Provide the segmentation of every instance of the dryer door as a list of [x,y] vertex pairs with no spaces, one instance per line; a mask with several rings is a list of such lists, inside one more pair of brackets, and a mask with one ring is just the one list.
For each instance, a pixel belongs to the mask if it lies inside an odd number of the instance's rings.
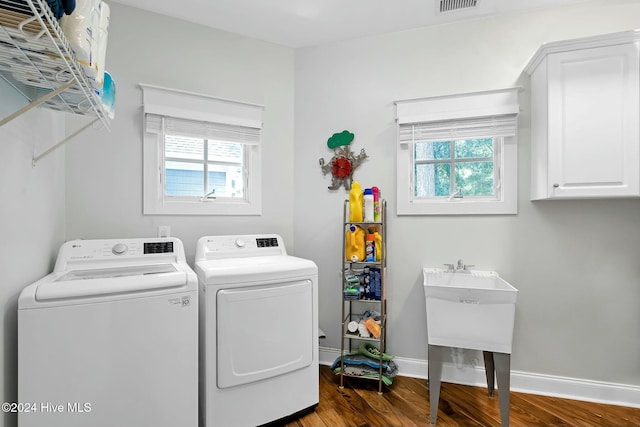
[[311,280],[300,280],[291,282],[283,282],[269,285],[226,289],[217,292],[217,386],[222,389],[261,380],[290,372],[310,365],[313,360],[313,284]]

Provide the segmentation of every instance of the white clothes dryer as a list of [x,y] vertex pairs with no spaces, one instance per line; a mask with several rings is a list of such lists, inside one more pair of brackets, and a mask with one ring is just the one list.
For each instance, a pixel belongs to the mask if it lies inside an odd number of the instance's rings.
[[120,426],[153,427],[197,426],[198,420],[198,332],[197,276],[187,264],[182,243],[174,238],[95,240],[76,240],[64,243],[59,252],[53,273],[22,290],[18,303],[18,400],[30,407],[18,414],[19,427],[105,427]]
[[265,235],[209,236],[199,239],[196,251],[195,267],[200,289],[200,367],[201,371],[200,406],[205,427],[256,426],[288,418],[316,407],[319,401],[317,267],[312,261],[288,255],[281,237],[273,234]]

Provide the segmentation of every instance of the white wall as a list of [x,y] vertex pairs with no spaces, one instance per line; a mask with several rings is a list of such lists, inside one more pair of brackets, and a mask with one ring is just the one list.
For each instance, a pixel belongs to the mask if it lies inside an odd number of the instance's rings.
[[[59,114],[37,109],[28,112],[0,128],[0,234],[2,241],[0,245],[0,266],[2,273],[2,280],[0,284],[0,303],[2,316],[0,320],[0,339],[3,344],[3,350],[0,354],[0,376],[3,386],[0,390],[0,402],[17,402],[17,299],[22,289],[50,272],[59,246],[64,239],[64,204],[65,200],[64,181],[64,148],[41,160],[36,167],[31,167],[34,153],[39,154],[63,138],[64,116]],[[0,118],[4,118],[26,104],[25,100],[0,79]],[[0,426],[15,426],[17,421],[15,414],[2,413]]]
[[[356,134],[352,147],[356,152],[364,147],[370,158],[354,174],[365,188],[377,184],[388,203],[388,349],[393,355],[418,359],[427,358],[425,309],[421,270],[423,266],[437,267],[461,259],[479,269],[494,269],[519,289],[512,363],[512,370],[640,386],[640,262],[640,200],[616,200],[529,202],[530,138],[529,78],[521,72],[540,45],[545,42],[640,28],[640,2],[619,0],[589,2],[569,7],[534,11],[365,38],[296,51],[295,122],[295,173],[294,236],[298,255],[314,259],[320,268],[320,325],[327,335],[325,346],[340,349],[340,270],[342,203],[348,192],[327,190],[330,178],[322,175],[317,159],[332,157],[325,140],[334,133],[347,129]],[[514,216],[396,216],[394,100],[504,88],[523,85],[521,101],[522,113],[519,131],[519,214]]]
[[[514,370],[640,385],[640,321],[640,228],[638,200],[529,202],[529,160],[528,79],[520,73],[541,42],[616,31],[640,27],[640,4],[634,0],[609,0],[558,9],[416,30],[296,51],[168,18],[113,3],[107,66],[117,83],[117,117],[110,132],[90,129],[32,168],[31,157],[63,137],[62,116],[36,109],[0,129],[0,256],[3,272],[0,300],[3,305],[2,401],[16,401],[16,303],[20,289],[49,272],[58,248],[65,238],[83,238],[154,236],[158,225],[171,225],[172,234],[184,240],[188,256],[193,257],[196,239],[205,233],[276,232],[283,235],[291,252],[314,260],[320,267],[320,326],[328,333],[327,346],[339,348],[341,208],[347,192],[326,190],[330,180],[319,171],[318,159],[332,156],[325,143],[330,134],[347,128],[355,134],[354,149],[366,148],[370,158],[355,174],[364,185],[378,185],[389,203],[389,350],[398,356],[426,359],[424,305],[421,284],[421,266],[436,266],[462,258],[480,268],[495,269],[520,289],[514,344]],[[520,199],[518,216],[456,217],[399,217],[395,216],[395,132],[393,100],[524,85],[520,139]],[[142,216],[142,207],[141,82],[265,105],[263,175],[264,205],[261,217],[224,217]],[[0,117],[23,105],[23,100],[0,82]],[[15,425],[15,417],[3,414],[3,426]],[[66,119],[71,129],[84,120]]]
[[[110,2],[111,12],[106,66],[116,81],[116,116],[110,132],[91,131],[79,136],[67,150],[67,238],[107,238],[156,236],[158,225],[170,225],[172,234],[183,241],[189,262],[193,259],[197,238],[209,234],[262,233],[279,233],[293,252],[293,103],[294,71],[293,50],[279,46],[239,36]],[[257,216],[142,216],[142,97],[139,83],[148,84],[252,103],[264,105],[263,152],[263,215]]]

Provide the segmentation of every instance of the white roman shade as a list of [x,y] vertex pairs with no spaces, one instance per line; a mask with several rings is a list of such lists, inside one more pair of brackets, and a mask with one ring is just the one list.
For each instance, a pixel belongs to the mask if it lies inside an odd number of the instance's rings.
[[397,119],[399,130],[398,143],[403,144],[421,141],[441,141],[470,138],[499,137],[516,136],[519,110],[517,97],[518,91],[517,87],[503,90],[400,101],[396,101]]
[[260,129],[247,127],[208,122],[195,121],[163,116],[149,113],[145,113],[145,131],[149,133],[196,137],[222,141],[255,145],[259,143],[260,139]]
[[263,107],[259,105],[244,103],[197,94],[140,84],[143,91],[144,125],[145,132],[159,134],[171,134],[183,136],[195,136],[231,142],[250,144],[258,144],[260,140],[260,131],[262,127],[262,117]]

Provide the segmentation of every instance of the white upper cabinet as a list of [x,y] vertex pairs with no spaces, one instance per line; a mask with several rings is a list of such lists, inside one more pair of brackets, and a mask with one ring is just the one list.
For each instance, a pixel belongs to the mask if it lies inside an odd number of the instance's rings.
[[531,200],[555,199],[640,197],[640,77],[639,68],[640,30],[547,44],[542,46],[525,69],[531,77],[531,145],[532,157]]

